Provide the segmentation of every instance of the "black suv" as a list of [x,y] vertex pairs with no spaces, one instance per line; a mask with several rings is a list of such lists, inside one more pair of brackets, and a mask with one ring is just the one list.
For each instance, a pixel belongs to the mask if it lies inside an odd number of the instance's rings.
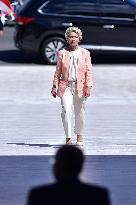
[[91,51],[95,50],[114,51],[129,51],[136,52],[136,0],[25,0],[24,4],[19,8],[16,19],[15,36],[14,34],[15,45],[20,49],[33,52],[37,52],[47,63],[52,64],[56,64],[56,55],[57,51],[65,47],[66,43],[64,35],[66,28],[70,26],[76,26],[80,28],[83,33],[83,37],[81,45]]

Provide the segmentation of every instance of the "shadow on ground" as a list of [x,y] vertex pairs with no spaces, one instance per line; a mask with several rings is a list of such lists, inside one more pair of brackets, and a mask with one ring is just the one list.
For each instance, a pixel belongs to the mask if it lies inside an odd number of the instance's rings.
[[7,63],[22,64],[43,64],[42,60],[38,57],[40,56],[36,56],[35,54],[26,53],[22,51],[18,50],[3,50],[5,51],[0,51],[0,61],[6,62]]
[[[54,160],[54,156],[43,156],[1,156],[0,159],[0,205],[25,205],[28,193],[28,192],[32,187],[50,183],[54,182],[53,172],[52,168]],[[135,201],[136,179],[136,156],[110,156],[86,156],[84,165],[83,170],[80,178],[88,183],[98,184],[106,187],[109,189],[113,205],[135,205],[136,199]]]
[[[92,62],[94,64],[135,64],[136,62],[136,54],[132,53],[117,53],[101,52],[97,53],[95,52],[91,52]],[[2,61],[6,63],[23,64],[36,64],[40,65],[45,64],[39,56],[35,54],[26,53],[22,51],[18,50],[3,50],[5,51],[0,51],[0,61]]]
[[45,148],[49,147],[58,148],[62,146],[63,145],[51,144],[36,144],[32,143],[34,144],[30,143],[19,143],[13,142],[15,143],[6,143],[8,144],[20,146],[24,145],[23,146],[37,147],[45,147]]
[[91,52],[92,62],[94,64],[135,64],[136,62],[136,53],[119,53],[103,52],[98,52],[100,53],[96,52],[98,53],[94,52]]

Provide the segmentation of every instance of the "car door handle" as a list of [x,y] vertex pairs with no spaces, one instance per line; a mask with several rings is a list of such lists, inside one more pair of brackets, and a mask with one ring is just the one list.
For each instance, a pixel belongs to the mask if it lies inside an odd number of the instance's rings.
[[108,29],[112,29],[116,26],[112,25],[103,25],[103,28]]
[[62,23],[62,25],[66,27],[71,26],[73,26],[73,23]]

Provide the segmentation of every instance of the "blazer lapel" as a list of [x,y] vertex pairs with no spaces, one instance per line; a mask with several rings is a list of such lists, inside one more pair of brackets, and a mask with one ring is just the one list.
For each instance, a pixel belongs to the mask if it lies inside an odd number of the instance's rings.
[[66,49],[66,54],[65,58],[68,71],[69,71],[70,65],[70,52],[67,50]]
[[66,67],[65,74],[66,79],[68,80],[69,76],[70,68],[70,52],[67,50],[66,49],[65,56],[65,63]]
[[[64,59],[66,67],[65,65],[65,79],[67,79],[67,81],[70,75],[71,70],[70,69],[70,54],[69,50],[66,49],[65,52],[65,59]],[[78,77],[77,72],[79,72],[82,68],[82,50],[80,46],[78,49],[78,58],[77,67],[76,74]]]
[[77,72],[81,69],[82,65],[82,50],[80,46],[78,49],[78,59],[77,66],[78,64],[77,68]]

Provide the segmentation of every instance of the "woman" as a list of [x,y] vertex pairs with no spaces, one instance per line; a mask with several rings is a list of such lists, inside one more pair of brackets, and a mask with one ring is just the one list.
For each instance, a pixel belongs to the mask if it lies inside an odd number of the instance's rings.
[[71,140],[72,136],[71,118],[72,114],[72,105],[74,106],[75,122],[75,133],[77,136],[77,145],[82,146],[83,144],[83,130],[84,126],[85,102],[86,98],[90,96],[90,91],[92,87],[92,68],[91,59],[89,51],[79,46],[79,42],[81,41],[82,37],[82,33],[80,29],[76,27],[70,27],[65,31],[65,36],[68,46],[58,52],[56,71],[54,75],[53,85],[51,93],[53,97],[59,96],[61,98],[62,110],[61,115],[65,133],[66,137],[66,144],[72,144]]

